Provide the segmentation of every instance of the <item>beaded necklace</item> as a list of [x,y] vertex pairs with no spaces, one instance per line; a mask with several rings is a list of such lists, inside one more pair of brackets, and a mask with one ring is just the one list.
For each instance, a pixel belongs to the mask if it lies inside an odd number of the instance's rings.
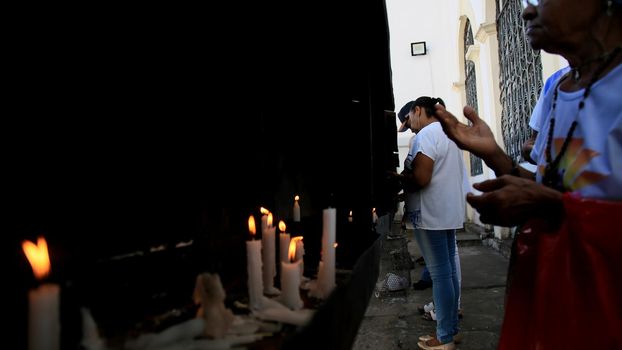
[[563,184],[563,175],[558,170],[559,164],[565,153],[578,123],[579,112],[585,107],[585,101],[589,95],[593,85],[598,79],[603,72],[611,63],[622,49],[622,46],[617,46],[613,51],[601,56],[604,61],[593,76],[586,88],[579,103],[575,118],[571,125],[560,150],[554,160],[551,156],[551,147],[553,142],[553,138],[555,122],[555,114],[558,94],[561,83],[568,78],[570,72],[566,74],[560,79],[556,85],[553,98],[550,124],[545,152],[546,164],[542,183],[546,186],[557,190],[561,192],[567,192],[568,190]]

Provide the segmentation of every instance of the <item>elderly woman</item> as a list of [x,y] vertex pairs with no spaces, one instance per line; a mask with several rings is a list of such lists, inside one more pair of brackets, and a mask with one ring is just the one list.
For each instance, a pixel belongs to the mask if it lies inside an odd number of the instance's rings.
[[568,60],[571,70],[557,80],[555,86],[541,96],[542,107],[536,110],[543,123],[530,156],[537,163],[537,172],[533,174],[518,166],[495,142],[490,129],[469,106],[464,108],[464,114],[472,126],[462,124],[442,106],[436,105],[436,114],[448,136],[461,147],[481,157],[500,177],[474,185],[482,195],[467,195],[467,201],[480,213],[482,222],[505,226],[520,226],[515,271],[509,291],[499,349],[622,349],[622,230],[619,221],[622,211],[622,0],[524,0],[522,17],[526,22],[526,33],[533,48],[561,55]]

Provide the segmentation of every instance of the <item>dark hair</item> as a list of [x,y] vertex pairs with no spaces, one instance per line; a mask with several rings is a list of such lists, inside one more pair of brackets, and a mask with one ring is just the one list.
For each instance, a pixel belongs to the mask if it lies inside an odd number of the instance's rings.
[[416,106],[418,106],[424,108],[428,116],[433,116],[435,113],[435,108],[434,106],[438,103],[445,107],[445,105],[444,101],[440,98],[434,98],[426,96],[422,96],[418,98],[417,98],[411,106],[411,110],[414,110]]

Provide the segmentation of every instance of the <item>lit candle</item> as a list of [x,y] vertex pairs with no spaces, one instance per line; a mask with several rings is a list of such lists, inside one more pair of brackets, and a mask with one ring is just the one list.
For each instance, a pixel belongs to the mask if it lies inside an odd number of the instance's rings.
[[284,305],[293,310],[301,309],[303,305],[300,295],[300,290],[299,290],[301,281],[300,272],[300,261],[295,261],[296,253],[296,243],[293,239],[290,243],[288,251],[288,258],[291,262],[281,262],[281,286],[282,292],[280,300]]
[[262,234],[268,225],[267,221],[268,219],[268,215],[270,212],[269,210],[263,207],[260,207],[261,219],[261,230]]
[[[262,270],[264,294],[271,295],[277,295],[281,292],[274,287],[274,277],[276,276],[275,247],[275,232],[276,228],[272,225],[273,221],[273,214],[264,208],[262,207],[262,230]],[[267,219],[264,221],[264,216]]]
[[300,198],[297,194],[294,199],[293,214],[293,221],[296,222],[300,222],[301,218],[300,219],[301,212],[300,214],[300,209],[299,200]]
[[247,250],[247,261],[248,283],[248,290],[250,302],[249,302],[251,309],[261,309],[263,305],[263,293],[262,295],[263,285],[261,275],[262,262],[261,261],[261,241],[255,239],[256,231],[255,218],[251,215],[248,220],[249,231],[252,237],[252,239],[246,242]]
[[349,211],[348,222],[353,222],[352,210]]
[[376,212],[376,208],[373,208],[372,211],[372,221],[374,224],[377,223],[378,217]]
[[292,239],[296,244],[296,248],[295,253],[296,251],[295,261],[298,262],[299,261],[301,280],[304,272],[304,261],[303,257],[305,252],[304,247],[303,241],[303,237],[301,236],[297,236],[292,238]]
[[280,251],[280,261],[283,262],[288,262],[288,252],[290,240],[290,234],[286,232],[286,224],[281,220],[279,223],[279,229],[281,232],[279,236],[280,240],[279,239]]
[[[37,288],[29,291],[29,316],[28,339],[28,346],[30,350],[58,350],[60,347],[60,332],[59,299],[60,287],[56,284],[46,283],[41,285]],[[40,281],[49,275],[51,266],[48,251],[47,243],[43,237],[39,237],[36,245],[32,242],[28,241],[24,241],[22,245],[23,250],[33,270],[35,277]]]

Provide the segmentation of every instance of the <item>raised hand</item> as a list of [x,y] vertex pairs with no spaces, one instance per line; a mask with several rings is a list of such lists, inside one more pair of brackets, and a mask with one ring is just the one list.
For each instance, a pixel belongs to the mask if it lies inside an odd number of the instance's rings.
[[471,121],[472,125],[467,125],[460,123],[454,115],[446,110],[441,104],[437,104],[435,117],[440,121],[444,131],[450,139],[454,141],[461,149],[467,150],[486,161],[493,156],[503,152],[496,142],[493,134],[489,126],[482,120],[478,116],[474,109],[468,106],[464,107],[463,113],[468,120]]

